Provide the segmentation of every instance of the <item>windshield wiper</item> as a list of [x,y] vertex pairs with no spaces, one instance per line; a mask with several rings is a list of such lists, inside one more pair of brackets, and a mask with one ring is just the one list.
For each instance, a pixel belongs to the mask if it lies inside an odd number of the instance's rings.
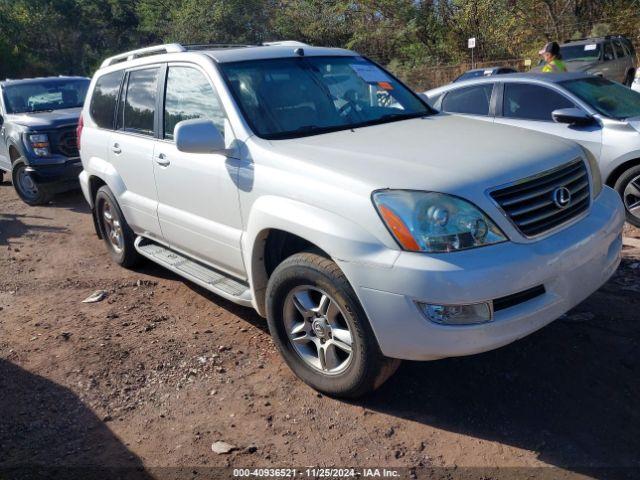
[[350,128],[356,128],[373,125],[389,122],[390,121],[407,119],[418,118],[430,115],[430,112],[415,112],[413,113],[390,113],[382,115],[380,117],[362,122],[351,125]]

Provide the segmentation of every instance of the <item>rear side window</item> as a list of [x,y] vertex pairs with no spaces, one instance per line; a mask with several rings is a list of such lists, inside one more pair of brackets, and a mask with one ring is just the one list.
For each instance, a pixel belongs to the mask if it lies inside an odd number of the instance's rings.
[[476,86],[467,87],[454,90],[446,94],[442,102],[442,110],[446,112],[481,115],[488,115],[493,84],[484,84]]
[[124,73],[124,71],[117,71],[102,76],[97,80],[90,103],[90,115],[99,128],[113,129],[113,123],[118,96]]
[[512,118],[543,121],[552,121],[552,112],[557,109],[576,107],[573,103],[562,95],[548,88],[540,86],[521,83],[506,83],[504,89],[503,112],[503,116],[507,118]]
[[172,140],[176,124],[184,120],[200,118],[205,118],[213,121],[217,128],[224,134],[224,112],[217,95],[205,76],[198,70],[188,67],[169,67],[166,86],[164,114],[164,138]]
[[625,51],[620,41],[613,41],[614,44],[617,58],[623,58],[625,55]]
[[154,118],[155,114],[158,74],[159,68],[136,70],[129,72],[123,112],[123,119],[122,123],[125,131],[146,135],[154,135]]
[[603,60],[605,61],[609,61],[614,59],[615,57],[614,56],[612,44],[610,42],[606,42],[608,43],[605,43]]

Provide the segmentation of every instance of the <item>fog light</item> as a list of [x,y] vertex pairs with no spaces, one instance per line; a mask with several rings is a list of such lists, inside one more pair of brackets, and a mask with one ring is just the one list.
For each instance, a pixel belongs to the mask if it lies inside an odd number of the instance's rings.
[[447,305],[429,304],[417,302],[418,305],[427,319],[435,323],[449,325],[466,325],[486,323],[492,320],[493,316],[491,303],[482,303],[462,305]]

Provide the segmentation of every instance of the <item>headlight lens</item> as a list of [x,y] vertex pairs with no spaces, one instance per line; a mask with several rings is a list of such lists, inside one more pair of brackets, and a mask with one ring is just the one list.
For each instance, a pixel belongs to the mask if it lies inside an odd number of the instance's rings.
[[458,251],[502,242],[508,240],[499,228],[481,211],[471,203],[457,197],[439,193],[402,190],[384,190],[373,193],[373,201],[381,217],[397,241],[405,250],[435,253]]
[[46,157],[50,154],[48,134],[30,134],[28,136],[31,147],[35,155],[41,157]]
[[583,148],[586,157],[588,161],[591,172],[592,181],[593,185],[593,198],[595,198],[599,195],[602,190],[603,186],[601,171],[596,158],[590,151],[585,148]]

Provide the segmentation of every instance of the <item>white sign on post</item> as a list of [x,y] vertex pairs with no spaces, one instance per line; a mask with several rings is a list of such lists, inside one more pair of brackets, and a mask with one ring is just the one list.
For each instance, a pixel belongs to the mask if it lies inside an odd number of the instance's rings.
[[468,39],[468,48],[471,49],[475,48],[476,46],[476,38],[474,37]]

